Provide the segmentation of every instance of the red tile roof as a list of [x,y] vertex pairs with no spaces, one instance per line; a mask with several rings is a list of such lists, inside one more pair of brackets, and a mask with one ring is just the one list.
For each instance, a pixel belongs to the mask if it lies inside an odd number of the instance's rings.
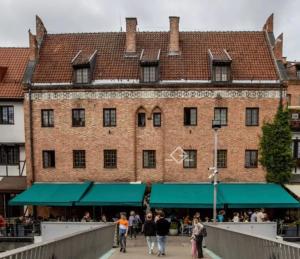
[[4,75],[4,76],[0,83],[0,98],[23,98],[23,90],[22,81],[25,70],[28,62],[29,52],[29,48],[0,48],[0,67],[8,68]]
[[80,49],[89,54],[97,50],[96,64],[93,78],[97,80],[106,79],[138,79],[139,73],[139,61],[142,49],[161,50],[160,55],[160,80],[208,80],[211,78],[210,71],[208,49],[226,49],[232,60],[232,76],[234,80],[277,80],[278,78],[273,60],[270,53],[265,33],[261,31],[255,32],[180,32],[180,43],[181,55],[175,56],[168,56],[169,32],[137,32],[137,53],[136,57],[127,57],[124,55],[125,43],[125,32],[111,33],[85,33],[63,34],[49,34],[45,37],[40,54],[40,59],[35,71],[33,79],[34,83],[61,82],[72,82],[72,67],[71,62]]

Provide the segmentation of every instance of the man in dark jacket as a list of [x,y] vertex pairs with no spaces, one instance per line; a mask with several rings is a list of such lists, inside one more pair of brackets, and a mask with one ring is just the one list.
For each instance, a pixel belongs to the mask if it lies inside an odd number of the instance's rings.
[[163,211],[158,211],[157,216],[156,226],[156,230],[158,246],[158,256],[166,255],[165,254],[166,236],[167,236],[169,232],[170,224],[165,218],[165,215]]
[[152,213],[148,213],[146,217],[146,219],[144,225],[144,235],[145,235],[148,247],[148,250],[149,254],[153,254],[154,245],[155,245],[156,227],[155,222],[154,224]]

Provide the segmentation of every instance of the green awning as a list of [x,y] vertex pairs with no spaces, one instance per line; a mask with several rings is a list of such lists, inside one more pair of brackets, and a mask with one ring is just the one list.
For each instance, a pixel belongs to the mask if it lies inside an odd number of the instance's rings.
[[88,189],[92,183],[90,182],[86,182],[82,183],[37,183],[33,184],[30,188],[18,195],[16,197],[9,201],[9,205],[26,205],[49,206],[72,206],[75,202],[79,201]]
[[281,186],[277,184],[269,183],[222,183],[218,185],[218,195],[224,202],[224,204],[227,204],[229,208],[299,208],[299,202],[294,198]]
[[[213,184],[198,183],[200,184],[165,184],[153,184],[152,187],[150,201],[150,206],[153,208],[213,208]],[[218,199],[217,207],[223,207],[222,203],[220,199]]]
[[142,206],[146,185],[144,184],[115,183],[114,183],[95,183],[80,201],[76,203],[76,205],[83,206]]

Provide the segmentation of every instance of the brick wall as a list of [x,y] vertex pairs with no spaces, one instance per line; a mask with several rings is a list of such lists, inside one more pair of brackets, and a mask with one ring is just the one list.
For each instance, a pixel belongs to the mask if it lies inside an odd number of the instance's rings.
[[[227,168],[219,170],[220,181],[264,181],[265,173],[261,167],[249,169],[244,168],[245,154],[245,149],[258,149],[260,127],[251,127],[245,126],[245,107],[259,107],[260,123],[261,127],[264,120],[270,120],[276,112],[278,99],[227,99],[217,100],[210,98],[201,99],[126,99],[94,100],[33,100],[34,152],[36,181],[77,181],[88,180],[105,182],[114,181],[131,181],[140,180],[144,182],[158,182],[162,181],[173,182],[207,182],[209,174],[208,168],[212,166],[213,160],[213,131],[211,127],[215,106],[228,107],[228,126],[219,129],[219,149],[228,149]],[[169,160],[169,156],[176,147],[197,150],[197,169],[184,169],[182,164]],[[103,149],[117,149],[118,155],[118,167],[114,169],[103,169]],[[183,107],[198,107],[198,126],[183,126]],[[71,112],[72,108],[85,108],[86,127],[71,127]],[[156,169],[143,169],[142,164],[142,153],[144,149],[156,149]],[[42,150],[54,149],[56,153],[56,169],[42,169]],[[117,127],[103,127],[103,108],[117,108]],[[86,169],[73,169],[73,160],[72,153],[73,149],[86,149]],[[55,119],[55,128],[41,128],[41,109],[50,109],[54,109]],[[147,112],[146,128],[136,128],[136,113],[141,106]],[[30,158],[30,147],[28,101],[25,101],[26,135],[26,147],[27,157]],[[162,115],[162,127],[153,127],[151,116],[154,109],[161,109]],[[32,179],[30,161],[28,161],[28,182]]]

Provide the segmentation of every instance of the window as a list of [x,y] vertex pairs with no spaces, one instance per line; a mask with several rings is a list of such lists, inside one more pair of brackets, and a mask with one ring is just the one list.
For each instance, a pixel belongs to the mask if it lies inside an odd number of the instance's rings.
[[73,167],[76,168],[84,168],[86,167],[85,150],[73,150]]
[[117,166],[117,150],[104,150],[104,168],[116,168]]
[[43,168],[54,168],[55,166],[55,151],[53,150],[44,150],[43,153]]
[[215,108],[214,113],[214,119],[215,121],[219,121],[221,126],[226,126],[227,124],[227,108]]
[[219,82],[224,82],[229,81],[229,75],[230,67],[227,65],[215,65],[214,68],[214,81]]
[[258,150],[246,150],[245,153],[245,167],[248,168],[254,168],[258,167]]
[[0,106],[0,124],[14,124],[14,107],[12,106]]
[[259,124],[259,108],[246,108],[246,126],[258,126]]
[[17,146],[7,146],[1,145],[0,148],[0,165],[18,165],[19,163],[19,147]]
[[79,84],[89,83],[89,68],[79,68],[75,69],[75,82]]
[[142,66],[142,81],[145,83],[155,82],[158,81],[157,76],[157,66]]
[[116,125],[116,109],[114,108],[107,108],[103,109],[103,115],[104,117],[103,124],[104,122],[103,126],[106,127],[115,127]]
[[138,127],[145,127],[146,125],[146,114],[142,112],[141,112],[139,113],[138,114]]
[[161,125],[161,113],[155,112],[157,113],[153,113],[153,126],[156,127],[160,127]]
[[143,153],[143,168],[155,168],[156,166],[156,151],[154,150],[144,150]]
[[217,153],[217,167],[220,168],[226,168],[227,166],[227,150],[218,150]]
[[184,150],[183,159],[183,167],[186,168],[196,168],[197,166],[197,150]]
[[75,127],[84,127],[85,125],[85,110],[83,109],[73,109],[72,112],[72,126]]
[[197,125],[197,108],[191,107],[193,108],[185,107],[184,110],[184,125],[187,126],[193,126]]
[[54,111],[51,109],[44,109],[41,111],[41,115],[42,127],[54,127]]

